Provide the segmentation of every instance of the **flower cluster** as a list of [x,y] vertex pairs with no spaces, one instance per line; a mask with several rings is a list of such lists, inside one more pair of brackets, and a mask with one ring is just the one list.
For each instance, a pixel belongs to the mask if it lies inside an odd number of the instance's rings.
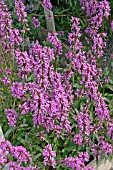
[[11,28],[10,33],[10,34],[8,38],[10,42],[14,45],[15,44],[19,45],[22,41],[22,37],[20,36],[19,35],[19,30],[17,29],[12,30]]
[[[89,28],[86,29],[86,32],[91,36],[91,40],[93,44],[90,51],[85,52],[82,48],[82,44],[80,41],[81,34],[80,32],[79,19],[74,17],[70,20],[73,22],[72,27],[72,33],[69,33],[68,40],[69,38],[70,46],[73,50],[72,52],[67,52],[66,57],[70,59],[71,63],[72,70],[77,70],[81,77],[80,84],[82,88],[80,89],[76,89],[76,91],[75,95],[80,98],[84,97],[88,99],[86,100],[90,102],[93,101],[94,105],[95,108],[94,113],[97,118],[95,116],[95,118],[98,123],[98,126],[96,122],[96,124],[92,126],[91,124],[91,120],[90,115],[88,112],[87,102],[86,101],[86,107],[83,107],[82,111],[74,117],[77,122],[79,130],[79,134],[75,134],[74,138],[73,140],[75,144],[80,145],[88,144],[91,142],[88,137],[92,132],[94,133],[98,133],[100,129],[104,128],[102,124],[101,125],[100,120],[109,120],[110,118],[108,108],[101,94],[98,89],[99,89],[99,85],[101,85],[101,79],[102,71],[98,66],[98,64],[97,59],[101,57],[103,54],[103,49],[106,44],[103,40],[103,37],[107,37],[105,33],[98,34],[98,28],[102,25],[96,26],[96,30],[93,35],[91,32],[87,32],[87,31],[90,27],[91,30],[91,23],[93,27],[94,26],[93,19],[89,20]],[[91,11],[93,8],[90,10],[88,6],[90,2],[86,2],[86,7],[89,11],[87,11],[87,15],[96,16],[94,15],[98,11]],[[102,13],[105,17],[104,12],[108,9],[103,8],[106,6],[101,7],[101,11],[105,11]],[[98,6],[98,2],[95,1],[95,6]],[[108,132],[110,136],[111,131],[109,127],[109,132]],[[107,153],[106,148],[103,152]],[[76,39],[78,43],[80,44],[76,44]],[[103,138],[103,143],[105,142]],[[112,148],[110,144],[110,149]],[[101,151],[102,149],[104,147],[101,147]],[[106,14],[107,18],[108,14]]]
[[82,134],[78,134],[74,135],[74,140],[73,138],[74,143],[78,145],[82,145],[83,139],[81,135]]
[[77,115],[78,126],[80,134],[84,134],[88,136],[89,136],[91,132],[90,131],[90,116],[89,116],[87,108],[83,108],[79,115]]
[[[31,99],[26,99],[28,100],[23,103],[23,105],[19,105],[19,107],[22,111],[21,110],[21,114],[26,114],[31,111],[32,112],[34,112],[33,117],[33,122],[35,126],[40,125],[38,126],[43,126],[46,128],[47,132],[50,132],[50,130],[54,130],[58,137],[59,136],[60,136],[61,131],[64,130],[67,132],[71,130],[71,128],[70,123],[68,119],[68,115],[70,108],[70,104],[72,103],[73,99],[72,91],[72,87],[69,82],[70,77],[68,71],[66,74],[66,71],[62,77],[57,71],[55,73],[52,66],[49,66],[53,58],[54,60],[54,51],[48,47],[46,47],[42,48],[42,47],[37,40],[36,42],[30,50],[30,54],[28,56],[27,52],[21,52],[17,49],[18,50],[15,50],[16,59],[18,63],[20,71],[21,71],[25,68],[27,63],[27,68],[34,73],[35,82],[31,83],[31,82],[23,84],[20,82],[13,82],[11,86],[11,88],[12,96],[19,99],[25,100],[25,98],[26,92],[31,94]],[[30,73],[28,72],[27,76]],[[68,75],[69,77],[67,80]],[[66,92],[68,91],[69,93]]]
[[11,83],[10,78],[6,77],[3,77],[2,80],[3,84],[7,86],[8,85]]
[[25,148],[21,146],[15,146],[17,147],[13,147],[12,151],[11,149],[11,154],[16,158],[18,159],[20,163],[25,162],[26,164],[29,160],[32,161],[32,159],[30,157],[29,151],[28,153]]
[[68,40],[70,44],[70,48],[72,48],[76,50],[78,50],[82,49],[82,44],[79,39],[81,37],[80,28],[79,23],[80,25],[79,18],[73,17],[71,18],[71,22],[73,22],[71,30],[72,30],[72,33],[69,33],[68,36]]
[[89,25],[87,29],[86,28],[86,33],[90,34],[93,39],[93,36],[96,36],[97,32],[98,34],[98,29],[102,26],[103,18],[105,17],[109,18],[108,17],[110,14],[110,6],[108,1],[104,0],[100,2],[99,2],[96,0],[87,1],[85,0],[82,1],[80,0],[80,2],[83,7],[83,9],[86,9],[86,14],[89,18],[88,23],[89,21]]
[[56,161],[54,159],[56,155],[56,151],[52,151],[52,147],[51,144],[47,144],[49,145],[45,146],[45,148],[43,152],[44,160],[44,164],[45,166],[48,165],[53,167],[54,169],[56,166]]
[[40,170],[40,168],[39,167],[27,166],[29,167],[24,167],[19,163],[12,161],[10,161],[9,166],[9,170]]
[[111,136],[112,141],[113,139],[113,120],[110,120],[107,124],[107,133],[110,138]]
[[58,36],[58,33],[53,33],[55,32],[51,33],[48,33],[47,42],[49,42],[53,45],[54,49],[54,53],[56,56],[57,57],[62,54],[62,44],[60,40],[59,40],[57,36]]
[[8,163],[8,155],[10,150],[11,144],[9,141],[3,142],[5,141],[0,141],[0,168],[2,169],[3,166],[7,163]]
[[19,105],[20,111],[21,109],[21,114],[28,114],[29,111],[31,111],[30,107],[31,109],[30,105],[30,101],[31,102],[29,98],[26,102],[25,101],[23,105]]
[[[3,140],[0,144],[0,168],[2,168],[6,163],[10,162],[9,165],[9,169],[10,169],[14,168],[12,169],[27,170],[35,170],[35,168],[35,167],[30,166],[26,168],[22,166],[21,165],[22,162],[27,163],[30,161],[32,161],[31,156],[30,158],[30,154],[24,147],[20,146],[12,146],[12,145],[9,141],[5,141]],[[12,156],[17,159],[17,162],[12,162],[11,159]],[[38,168],[36,169],[37,170]]]
[[18,117],[17,112],[13,109],[7,109],[5,110],[8,121],[8,125],[11,126],[16,126],[16,121]]
[[43,4],[45,9],[48,10],[52,10],[52,5],[50,1],[51,0],[43,0]]
[[84,170],[94,170],[94,168],[92,167],[87,167],[86,168],[85,163],[88,162],[89,158],[89,156],[87,152],[82,152],[84,153],[80,153],[76,158],[72,157],[65,158],[65,159],[61,161],[62,163],[68,167],[73,168],[71,169],[81,170],[79,169]]
[[20,75],[23,79],[27,79],[28,74],[31,72],[32,65],[31,64],[31,60],[27,53],[27,51],[22,52],[18,49],[16,49],[15,52],[16,60],[18,64],[19,68],[19,77]]
[[[100,87],[102,87],[103,82],[101,81],[102,69],[99,68],[98,61],[103,54],[103,49],[106,45],[105,41],[106,33],[99,33],[99,29],[101,28],[104,17],[108,18],[110,10],[109,3],[105,0],[100,1],[94,0],[80,0],[83,9],[86,10],[86,15],[88,19],[88,26],[85,30],[85,34],[81,33],[80,19],[75,17],[71,17],[72,26],[71,29],[71,33],[68,33],[68,40],[71,49],[69,51],[66,55],[68,61],[65,69],[58,69],[58,63],[63,51],[61,41],[58,37],[58,33],[48,33],[47,41],[49,45],[45,46],[41,45],[37,39],[29,48],[20,46],[27,34],[24,36],[25,32],[31,30],[28,27],[27,13],[25,11],[25,7],[22,0],[15,0],[16,13],[19,21],[25,26],[21,31],[18,29],[13,29],[11,16],[6,6],[2,0],[0,3],[0,40],[2,43],[2,56],[16,56],[15,57],[11,64],[9,57],[5,63],[5,58],[0,57],[0,62],[7,64],[2,68],[1,66],[0,72],[3,72],[2,81],[2,85],[4,84],[8,90],[10,89],[11,94],[18,105],[18,113],[10,106],[5,111],[9,126],[16,126],[18,119],[20,123],[27,120],[27,117],[31,122],[31,115],[32,117],[32,122],[29,127],[34,126],[30,131],[29,135],[31,135],[32,130],[36,132],[35,137],[39,136],[42,146],[44,147],[42,155],[44,156],[44,166],[52,166],[53,169],[57,168],[57,163],[61,163],[72,169],[81,170],[93,170],[94,168],[85,166],[91,156],[86,152],[81,153],[81,147],[84,151],[86,150],[86,146],[91,148],[91,152],[98,158],[103,154],[107,156],[113,152],[113,148],[110,142],[113,138],[113,121],[111,120],[108,108],[100,91]],[[0,143],[0,166],[1,170],[5,164],[9,162],[9,169],[30,170],[38,170],[41,168],[26,165],[27,163],[31,164],[32,160],[28,151],[22,146],[14,146],[8,141]],[[71,139],[71,141],[73,140],[73,144],[78,146],[79,155],[75,157],[71,157],[68,151],[65,159],[56,161],[55,159],[57,151],[53,151],[51,143],[43,145],[46,141],[46,139],[51,133],[58,140],[67,140],[66,147]],[[10,65],[16,67],[14,62],[16,62],[17,67],[16,74],[17,78],[13,83],[13,78],[10,78],[13,72],[9,68]],[[43,5],[46,10],[51,10],[52,6],[50,0],[43,0]],[[40,27],[40,21],[34,16],[31,21],[35,28]],[[88,43],[88,48],[81,42],[82,36],[85,35],[84,40]],[[102,136],[103,131],[106,132],[107,139]],[[59,36],[63,36],[63,32],[59,32]],[[23,33],[23,39],[20,35],[20,32]],[[76,80],[80,80],[78,84],[76,84]],[[95,144],[95,136],[98,137]],[[62,141],[62,149],[65,144]]]
[[35,17],[33,17],[32,20],[32,22],[34,26],[34,28],[36,28],[40,27],[40,23],[38,19]]
[[27,13],[25,11],[25,6],[22,1],[23,0],[15,0],[16,16],[17,14],[19,22],[25,23],[28,22],[27,17]]
[[0,39],[2,40],[6,38],[8,34],[9,30],[13,29],[12,28],[12,24],[11,15],[8,10],[7,6],[5,5],[4,1],[0,1]]
[[113,149],[111,144],[107,142],[104,141],[104,136],[100,136],[99,138],[100,142],[99,140],[98,144],[93,144],[92,148],[91,149],[91,150],[94,154],[96,158],[97,156],[100,160],[100,156],[103,152],[107,157],[109,154],[112,154]]
[[12,96],[18,98],[18,99],[22,99],[25,100],[25,94],[24,96],[25,92],[24,85],[23,86],[22,82],[13,82],[11,86],[11,88]]

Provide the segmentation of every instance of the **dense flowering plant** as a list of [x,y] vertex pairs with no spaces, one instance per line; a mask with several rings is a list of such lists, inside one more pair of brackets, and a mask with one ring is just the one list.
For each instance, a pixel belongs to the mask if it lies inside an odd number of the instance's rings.
[[[100,67],[100,59],[104,52],[103,50],[106,45],[106,41],[107,34],[101,31],[104,19],[108,18],[110,14],[110,6],[108,1],[104,0],[100,1],[94,0],[88,1],[84,0],[80,0],[81,10],[86,11],[87,27],[82,29],[80,17],[72,16],[70,20],[72,24],[70,31],[68,34],[68,42],[71,49],[65,54],[63,53],[62,43],[59,37],[63,35],[63,30],[59,34],[56,32],[48,33],[45,43],[41,42],[30,37],[30,46],[24,44],[31,32],[38,29],[41,25],[39,19],[35,16],[29,18],[22,0],[15,0],[15,19],[20,23],[16,25],[13,21],[13,14],[10,13],[7,6],[3,0],[0,3],[0,40],[1,44],[0,48],[1,52],[0,61],[0,72],[1,90],[0,95],[4,97],[3,106],[0,112],[2,120],[3,129],[5,133],[6,141],[3,139],[0,144],[0,168],[2,169],[9,162],[9,170],[20,170],[61,169],[94,170],[94,168],[87,165],[91,157],[98,159],[102,157],[110,157],[113,153],[113,125],[112,116],[105,100],[103,91],[105,85],[109,84],[109,77],[104,77],[102,69]],[[52,10],[52,5],[49,0],[44,0],[42,4],[46,10]],[[65,68],[61,68],[60,61],[64,55],[67,63]],[[111,28],[113,25],[111,22]]]

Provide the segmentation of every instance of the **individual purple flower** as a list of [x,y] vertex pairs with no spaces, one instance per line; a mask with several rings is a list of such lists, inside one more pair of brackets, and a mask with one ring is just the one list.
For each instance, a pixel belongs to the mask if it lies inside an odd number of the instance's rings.
[[10,78],[6,77],[3,77],[1,81],[2,81],[4,85],[9,86],[7,85],[11,84]]
[[92,49],[97,56],[97,58],[100,58],[103,54],[103,49],[106,45],[106,42],[103,41],[103,37],[106,37],[106,34],[97,34],[97,36],[93,38],[93,43],[94,43],[92,47]]
[[64,36],[64,31],[60,31],[58,32],[59,36]]
[[106,77],[105,76],[104,81],[105,83],[109,83],[110,81],[110,76]]
[[32,22],[35,28],[39,28],[40,27],[40,23],[38,19],[35,17],[33,17],[32,20]]
[[86,152],[83,152],[79,153],[79,159],[80,157],[83,162],[88,162],[89,160],[89,154]]
[[99,4],[98,4],[97,0],[90,0],[92,1],[87,1],[85,2],[86,14],[87,16],[91,16],[96,14]]
[[25,33],[31,29],[29,28],[22,28],[24,29],[20,31],[23,33]]
[[75,135],[73,140],[75,144],[80,145],[82,145],[83,139],[81,135],[82,134],[77,134]]
[[11,69],[10,69],[6,67],[5,69],[5,73],[8,75],[12,73]]
[[41,141],[44,141],[44,137],[47,136],[44,132],[45,131],[42,131],[36,134],[38,135],[35,136],[39,136]]
[[28,114],[28,113],[30,110],[30,99],[28,99],[26,103],[25,101],[23,105],[19,105],[19,107],[21,110],[21,114]]
[[46,165],[51,166],[54,168],[56,167],[56,161],[54,159],[56,156],[56,151],[52,151],[52,147],[51,144],[47,144],[49,145],[46,145],[44,151],[43,149],[44,163],[45,167]]
[[13,109],[5,109],[6,114],[8,121],[8,125],[11,126],[16,126],[16,121],[18,117],[17,112]]
[[81,98],[84,97],[84,89],[79,90],[77,87],[75,95],[80,98],[81,96]]
[[87,167],[86,166],[84,170],[95,170],[94,167],[88,166]]

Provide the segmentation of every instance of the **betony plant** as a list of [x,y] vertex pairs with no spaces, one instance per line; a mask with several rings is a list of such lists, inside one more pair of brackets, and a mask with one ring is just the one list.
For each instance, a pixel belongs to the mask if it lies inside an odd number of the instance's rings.
[[[70,50],[65,55],[67,62],[66,68],[59,68],[59,61],[63,54],[62,42],[59,38],[58,33],[48,33],[46,41],[46,45],[40,44],[38,40],[34,41],[30,36],[31,47],[25,47],[23,43],[30,32],[28,15],[25,11],[25,6],[21,0],[15,2],[15,7],[17,19],[21,26],[16,29],[12,17],[6,5],[2,0],[0,3],[0,29],[1,27],[0,35],[1,47],[0,47],[2,55],[0,64],[1,68],[1,74],[0,78],[2,85],[2,94],[8,96],[8,101],[3,106],[1,113],[3,120],[2,125],[6,126],[4,130],[7,141],[3,140],[0,145],[1,151],[0,156],[0,168],[2,169],[6,163],[9,163],[9,169],[20,169],[24,170],[45,169],[67,169],[69,168],[79,170],[85,169],[88,170],[95,169],[92,167],[86,166],[92,154],[97,159],[104,157],[109,157],[113,152],[112,139],[113,141],[113,121],[107,105],[101,92],[105,82],[102,81],[102,70],[100,67],[100,59],[103,54],[103,49],[106,45],[105,39],[107,34],[103,32],[99,32],[103,22],[104,18],[108,18],[110,14],[110,9],[109,2],[105,0],[99,2],[96,0],[88,1],[84,0],[80,0],[82,10],[86,10],[87,21],[88,27],[82,30],[79,17],[73,16],[71,18],[72,25],[70,34],[68,32],[68,42],[70,46]],[[32,22],[29,22],[34,26],[34,30],[41,26],[38,18],[32,16]],[[43,5],[45,9],[53,9],[50,1],[43,0]],[[82,42],[82,37],[85,37],[86,45]],[[5,130],[10,127],[9,132]]]

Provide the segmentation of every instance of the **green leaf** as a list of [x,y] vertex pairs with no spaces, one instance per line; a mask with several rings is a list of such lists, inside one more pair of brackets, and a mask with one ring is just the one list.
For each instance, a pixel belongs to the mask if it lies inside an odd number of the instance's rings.
[[17,139],[24,145],[26,145],[25,139],[22,138],[18,136]]
[[113,109],[110,109],[109,113],[113,113]]
[[28,127],[28,124],[22,124],[21,123],[20,128]]
[[10,133],[15,132],[13,131],[17,128],[15,127],[10,127],[12,128],[8,129],[4,136],[7,137],[8,137]]
[[38,154],[37,155],[33,157],[33,161],[35,161],[43,154],[40,153]]
[[45,136],[44,139],[49,145],[49,142],[47,138]]
[[75,146],[71,146],[71,147],[66,148],[61,151],[66,154],[71,151],[73,152],[74,151],[75,153],[76,149]]
[[79,83],[75,83],[74,82],[73,87],[80,88],[80,84]]
[[34,74],[32,74],[28,77],[27,82],[28,82],[34,79]]
[[109,103],[112,103],[113,101],[112,101],[105,97],[102,98]]
[[37,145],[33,145],[33,149],[34,147],[36,151],[37,150],[41,152],[42,154],[42,148],[41,147]]
[[82,19],[80,19],[80,22],[85,29],[86,26]]
[[106,87],[109,88],[112,92],[113,90],[113,85],[107,84]]

